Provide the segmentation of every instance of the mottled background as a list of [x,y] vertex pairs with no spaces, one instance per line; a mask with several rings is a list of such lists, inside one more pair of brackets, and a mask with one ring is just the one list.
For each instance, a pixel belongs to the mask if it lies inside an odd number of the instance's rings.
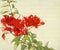
[[[31,14],[37,15],[38,16],[43,20],[45,21],[45,25],[40,27],[37,29],[34,28],[30,30],[33,30],[31,31],[37,34],[37,40],[39,40],[43,42],[43,45],[47,42],[49,41],[49,47],[52,47],[56,50],[60,50],[60,21],[59,23],[60,19],[60,0],[19,0],[16,6],[18,9],[21,15],[26,16],[27,16]],[[5,42],[1,37],[2,33],[1,29],[2,30],[0,25],[0,50],[13,50],[13,44],[10,43],[10,42],[13,38],[13,36],[11,35],[7,35]],[[19,46],[17,50],[19,50],[20,47]],[[2,18],[1,16],[0,18]],[[1,26],[1,22],[0,24]]]

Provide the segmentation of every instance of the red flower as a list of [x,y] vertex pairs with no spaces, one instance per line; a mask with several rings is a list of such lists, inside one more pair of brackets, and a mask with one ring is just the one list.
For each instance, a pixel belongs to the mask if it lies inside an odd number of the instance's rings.
[[5,41],[5,34],[6,33],[2,34],[2,37]]
[[25,23],[27,27],[34,26],[36,28],[41,25],[44,25],[44,21],[42,24],[41,20],[42,19],[40,19],[35,15],[36,16],[31,15],[27,18],[28,17],[24,17]]
[[12,16],[7,15],[3,15],[4,17],[5,18],[1,19],[1,23],[2,22],[4,26],[10,25],[10,22],[14,19],[15,19],[12,14]]

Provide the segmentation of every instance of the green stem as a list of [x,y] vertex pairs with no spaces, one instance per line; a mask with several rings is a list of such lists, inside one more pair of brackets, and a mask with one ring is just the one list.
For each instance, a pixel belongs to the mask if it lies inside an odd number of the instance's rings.
[[16,6],[15,8],[18,12],[19,18],[21,15],[17,9]]
[[11,12],[12,14],[12,9],[9,1],[9,4]]
[[[12,15],[14,13],[12,12],[12,7],[11,8],[12,4],[11,3],[10,0],[7,0],[8,3],[9,3],[10,10]],[[20,14],[16,7],[15,8],[17,10],[19,17],[22,16]],[[15,5],[14,5],[15,6]]]
[[10,9],[11,13],[11,15],[12,13],[13,15],[12,10],[10,3],[10,0],[7,0],[7,1],[9,4]]

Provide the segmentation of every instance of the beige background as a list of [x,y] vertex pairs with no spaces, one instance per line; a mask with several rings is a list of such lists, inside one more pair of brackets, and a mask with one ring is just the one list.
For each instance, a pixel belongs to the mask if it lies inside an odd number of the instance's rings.
[[[32,29],[31,28],[32,32],[36,33],[37,34],[37,39],[43,42],[44,45],[46,42],[49,41],[49,47],[52,47],[55,48],[55,50],[60,50],[60,0],[19,0],[16,6],[18,9],[21,15],[23,15],[23,16],[25,15],[28,16],[28,15],[33,14],[38,16],[41,18],[45,21],[45,25],[40,27],[38,29],[35,29],[35,28]],[[1,26],[0,26],[0,50],[13,50],[13,44],[10,43],[11,40],[13,39],[13,36],[12,35],[7,35],[6,40],[5,41],[1,38],[1,35],[2,35]],[[18,48],[17,50],[19,50]],[[0,18],[1,18],[1,17]],[[1,24],[0,24],[1,25]]]

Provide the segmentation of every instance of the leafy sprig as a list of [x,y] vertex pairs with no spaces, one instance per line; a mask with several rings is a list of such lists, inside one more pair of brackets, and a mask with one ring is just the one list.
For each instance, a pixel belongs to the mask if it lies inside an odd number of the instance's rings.
[[[36,39],[36,35],[31,32],[29,32],[28,35],[24,36],[23,35],[16,37],[11,41],[16,43],[13,44],[17,45],[17,48],[20,43],[21,45],[21,50],[25,50],[27,48],[29,50],[55,50],[53,48],[49,48],[48,46],[48,42],[47,42],[44,47],[41,41],[37,41]],[[22,40],[20,40],[22,36],[23,36]]]

